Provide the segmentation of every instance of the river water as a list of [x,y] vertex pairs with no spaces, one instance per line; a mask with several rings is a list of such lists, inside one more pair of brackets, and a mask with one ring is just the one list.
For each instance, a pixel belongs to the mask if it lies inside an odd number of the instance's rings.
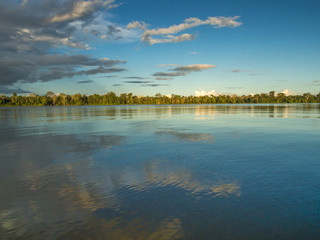
[[320,239],[320,105],[316,104],[262,105],[175,105],[47,107],[0,108],[0,239],[106,239],[110,240],[135,239]]

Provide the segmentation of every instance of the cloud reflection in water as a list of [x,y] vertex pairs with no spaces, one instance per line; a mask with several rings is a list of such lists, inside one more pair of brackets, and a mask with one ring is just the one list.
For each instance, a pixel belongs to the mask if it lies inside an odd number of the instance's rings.
[[214,141],[214,139],[212,135],[211,134],[201,133],[195,133],[180,131],[173,129],[164,129],[162,130],[156,131],[156,134],[161,135],[167,135],[172,136],[179,140],[185,141],[196,142],[200,142],[213,143]]
[[[192,202],[192,195],[196,198],[200,196],[223,197],[240,194],[240,187],[237,183],[220,181],[205,184],[195,178],[195,174],[187,168],[178,169],[167,160],[152,159],[143,163],[141,167],[126,168],[105,162],[101,165],[96,166],[96,152],[104,150],[112,151],[112,146],[124,146],[126,137],[113,135],[102,135],[92,134],[84,136],[42,134],[44,135],[30,135],[20,136],[15,139],[7,139],[6,145],[11,147],[4,155],[4,159],[14,159],[14,161],[2,161],[9,173],[3,173],[1,179],[8,184],[2,190],[0,200],[4,203],[0,208],[0,234],[11,239],[21,238],[25,239],[46,238],[46,236],[56,236],[56,239],[85,239],[89,237],[97,239],[178,239],[184,236],[182,214],[174,214],[170,216],[156,216],[164,209],[152,208],[142,213],[138,211],[134,212],[131,208],[141,208],[145,206],[133,205],[132,199],[145,199],[149,201],[154,197],[160,197],[160,192],[165,192],[173,196],[166,204],[161,197],[159,201],[170,209],[175,207],[175,199],[180,199],[180,193],[190,197],[184,199],[188,202]],[[190,141],[204,141],[211,140],[210,136],[199,134],[178,133],[172,133],[176,137],[186,139]]]

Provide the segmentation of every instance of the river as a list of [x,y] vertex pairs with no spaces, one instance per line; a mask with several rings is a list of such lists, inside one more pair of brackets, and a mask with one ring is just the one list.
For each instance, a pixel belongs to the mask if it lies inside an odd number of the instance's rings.
[[256,239],[320,239],[320,104],[263,104],[245,105],[174,105],[47,107],[1,107],[0,113],[0,239],[112,239]]

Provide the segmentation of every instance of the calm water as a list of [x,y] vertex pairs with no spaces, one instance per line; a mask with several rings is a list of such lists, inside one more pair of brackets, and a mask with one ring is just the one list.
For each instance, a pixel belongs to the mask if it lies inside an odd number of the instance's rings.
[[107,106],[0,108],[0,239],[117,239],[309,239],[320,239],[320,104],[301,104],[297,105],[190,105],[156,106]]

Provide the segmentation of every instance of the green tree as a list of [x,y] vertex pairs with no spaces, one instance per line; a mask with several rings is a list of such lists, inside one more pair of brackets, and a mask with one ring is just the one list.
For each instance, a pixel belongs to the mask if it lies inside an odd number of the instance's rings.
[[54,96],[54,92],[50,91],[46,92],[45,96],[53,98],[52,97]]

